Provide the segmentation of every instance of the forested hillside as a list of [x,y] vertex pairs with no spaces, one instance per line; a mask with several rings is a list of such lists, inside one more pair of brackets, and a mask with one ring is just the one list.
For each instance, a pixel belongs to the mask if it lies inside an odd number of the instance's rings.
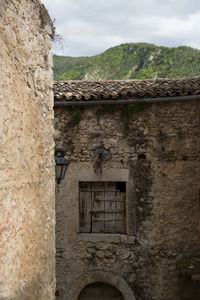
[[151,44],[143,43],[127,43],[109,49],[101,54],[90,57],[78,57],[54,56],[54,80],[98,80],[121,79],[134,79],[157,78],[178,78],[191,77],[200,75],[200,50],[194,49],[190,47],[183,46],[174,48],[160,47]]

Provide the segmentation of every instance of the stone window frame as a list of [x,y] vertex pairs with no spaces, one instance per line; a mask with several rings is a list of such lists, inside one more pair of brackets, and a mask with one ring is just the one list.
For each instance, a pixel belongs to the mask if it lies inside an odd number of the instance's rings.
[[126,231],[124,234],[116,233],[78,233],[79,237],[86,238],[90,239],[91,234],[93,239],[98,236],[101,240],[102,236],[108,236],[117,240],[120,235],[127,235],[134,236],[136,233],[136,220],[135,197],[135,185],[133,179],[130,178],[129,173],[129,169],[117,168],[103,169],[100,174],[95,173],[93,169],[84,169],[79,170],[78,179],[78,189],[79,187],[79,182],[95,182],[99,181],[104,182],[126,182],[126,206],[125,204],[126,210]]

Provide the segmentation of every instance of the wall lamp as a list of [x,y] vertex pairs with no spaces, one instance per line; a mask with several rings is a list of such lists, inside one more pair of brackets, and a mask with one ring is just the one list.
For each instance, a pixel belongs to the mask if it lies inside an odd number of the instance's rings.
[[66,161],[64,157],[64,152],[61,150],[56,150],[55,153],[55,179],[57,184],[59,185],[64,178],[66,173],[67,167],[68,169],[69,162]]

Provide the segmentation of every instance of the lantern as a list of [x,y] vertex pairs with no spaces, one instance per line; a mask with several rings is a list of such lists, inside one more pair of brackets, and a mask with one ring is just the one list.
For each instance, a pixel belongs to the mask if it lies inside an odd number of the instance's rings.
[[63,179],[64,179],[68,165],[69,165],[69,162],[66,161],[64,157],[64,153],[61,151],[57,151],[55,155],[55,179],[57,184],[60,184]]

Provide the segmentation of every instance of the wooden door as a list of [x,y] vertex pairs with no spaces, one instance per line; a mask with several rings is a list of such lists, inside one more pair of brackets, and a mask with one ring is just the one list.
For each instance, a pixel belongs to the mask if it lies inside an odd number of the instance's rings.
[[89,285],[84,288],[79,296],[78,300],[124,300],[124,298],[119,290],[112,286],[108,284],[104,283],[94,283]]

